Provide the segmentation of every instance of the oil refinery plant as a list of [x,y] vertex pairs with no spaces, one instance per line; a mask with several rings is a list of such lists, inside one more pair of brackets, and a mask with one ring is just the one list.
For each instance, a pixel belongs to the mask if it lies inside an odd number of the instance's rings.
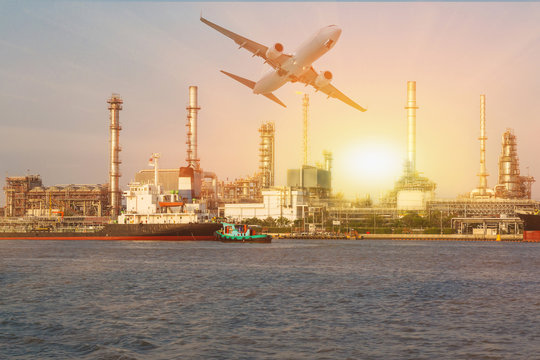
[[497,185],[488,188],[486,161],[486,95],[480,96],[480,171],[478,175],[478,186],[466,195],[451,199],[436,199],[435,194],[436,184],[418,171],[416,163],[416,126],[417,120],[416,81],[408,81],[406,102],[407,140],[407,155],[403,173],[387,196],[375,207],[369,199],[353,201],[334,195],[332,189],[332,153],[324,150],[322,164],[313,165],[309,162],[308,139],[309,96],[302,93],[302,163],[299,168],[287,170],[287,182],[285,186],[276,186],[276,126],[274,122],[263,122],[259,129],[259,163],[252,176],[228,181],[220,180],[215,172],[203,170],[198,155],[198,127],[200,106],[197,86],[190,86],[186,120],[186,163],[176,168],[159,169],[160,158],[168,154],[152,153],[150,159],[151,169],[139,170],[125,192],[120,190],[120,115],[124,100],[116,93],[107,100],[109,114],[109,184],[74,184],[45,187],[39,175],[7,177],[4,189],[6,200],[3,216],[5,220],[21,218],[41,218],[65,216],[80,221],[100,223],[174,223],[203,222],[218,218],[241,222],[251,219],[281,219],[302,231],[323,231],[331,224],[343,228],[360,224],[371,224],[374,229],[397,221],[408,214],[414,213],[427,218],[440,215],[442,229],[443,216],[451,220],[446,226],[459,233],[484,232],[519,232],[521,222],[516,216],[516,211],[533,211],[539,204],[531,199],[531,185],[535,181],[533,177],[521,175],[517,150],[517,139],[513,131],[509,129],[503,133],[499,160]]

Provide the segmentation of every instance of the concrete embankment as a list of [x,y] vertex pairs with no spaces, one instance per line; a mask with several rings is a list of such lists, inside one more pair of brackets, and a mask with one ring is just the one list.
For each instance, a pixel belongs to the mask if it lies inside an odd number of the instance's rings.
[[[441,235],[429,234],[364,234],[362,239],[378,240],[378,239],[401,240],[415,240],[454,241],[497,241],[497,235],[475,235],[469,234],[465,235],[459,234],[445,234]],[[500,235],[500,241],[523,241],[523,234],[517,235]]]
[[[305,235],[295,234],[274,234],[273,238],[290,239],[311,239],[334,240],[414,240],[437,241],[497,241],[497,235],[475,235],[469,234],[465,235],[457,234],[446,234],[442,235],[438,234],[359,234],[358,237],[341,235],[329,235],[309,234]],[[500,235],[500,241],[523,241],[523,237],[522,233],[517,235]]]

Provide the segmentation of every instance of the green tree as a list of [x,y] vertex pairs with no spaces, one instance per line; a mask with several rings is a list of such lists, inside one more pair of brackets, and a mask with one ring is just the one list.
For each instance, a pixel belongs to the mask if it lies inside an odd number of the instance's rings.
[[268,217],[263,221],[263,225],[269,227],[275,227],[276,225],[276,221],[272,217]]
[[290,225],[291,221],[288,219],[284,217],[280,217],[275,221],[277,226],[281,227],[285,227]]

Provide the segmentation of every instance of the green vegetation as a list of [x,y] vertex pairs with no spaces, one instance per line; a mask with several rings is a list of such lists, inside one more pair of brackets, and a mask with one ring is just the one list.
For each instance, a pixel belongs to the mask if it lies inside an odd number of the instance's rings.
[[[361,234],[371,233],[374,234],[441,234],[441,227],[443,234],[452,234],[456,232],[451,226],[451,220],[453,215],[439,212],[432,212],[426,215],[411,210],[395,220],[375,213],[371,214],[360,220],[351,220],[345,223],[342,220],[341,225],[333,225],[333,219],[328,218],[328,214],[324,214],[325,224],[324,222],[325,232],[340,232],[355,231]],[[263,220],[256,218],[245,219],[243,222],[249,225],[260,225],[272,233],[287,233],[294,229],[302,229],[304,224],[302,220],[296,220],[293,222],[283,217],[276,219],[269,217]],[[314,222],[311,217],[306,219],[306,230],[308,222]]]

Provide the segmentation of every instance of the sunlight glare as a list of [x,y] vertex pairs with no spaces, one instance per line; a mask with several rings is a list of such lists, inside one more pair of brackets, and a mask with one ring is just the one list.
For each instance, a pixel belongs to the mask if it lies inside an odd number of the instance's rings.
[[377,181],[392,181],[400,175],[402,164],[402,155],[391,146],[384,144],[365,144],[365,145],[354,148],[349,151],[349,156],[348,163],[351,173],[356,177],[368,182]]

